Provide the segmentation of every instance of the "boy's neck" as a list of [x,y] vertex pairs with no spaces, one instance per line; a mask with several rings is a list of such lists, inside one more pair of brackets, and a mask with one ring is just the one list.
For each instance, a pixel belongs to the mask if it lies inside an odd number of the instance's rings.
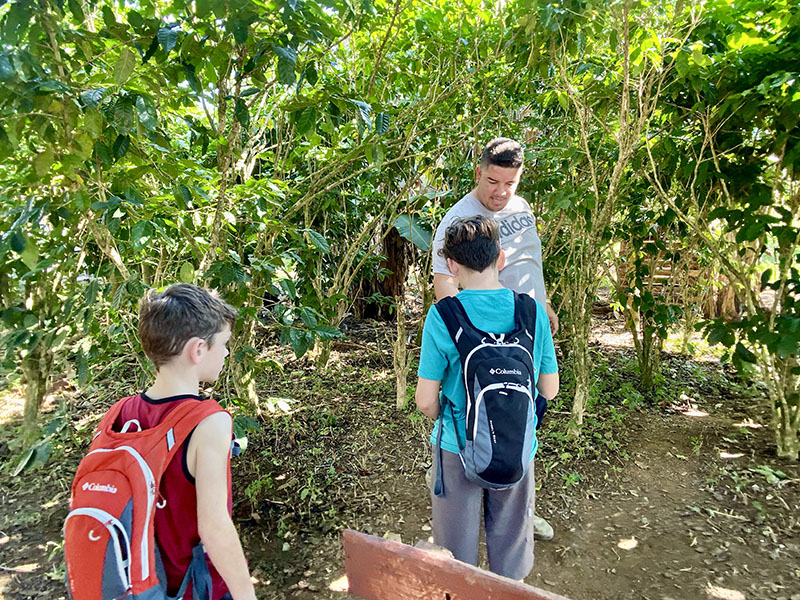
[[459,273],[458,278],[460,284],[463,289],[482,290],[491,290],[504,288],[499,281],[499,274],[497,268],[490,267],[480,272],[464,269]]
[[160,367],[155,381],[151,387],[146,390],[147,396],[153,399],[161,399],[174,396],[191,395],[195,396],[199,395],[199,381],[192,369],[187,369],[174,365],[167,364]]

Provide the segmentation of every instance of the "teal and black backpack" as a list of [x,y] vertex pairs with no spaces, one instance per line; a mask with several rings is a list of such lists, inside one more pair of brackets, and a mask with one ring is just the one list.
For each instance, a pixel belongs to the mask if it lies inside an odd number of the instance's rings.
[[[466,393],[466,439],[461,441],[457,426],[455,432],[461,460],[467,479],[484,488],[501,489],[510,487],[520,482],[527,472],[535,437],[537,417],[535,403],[533,349],[536,319],[536,302],[529,296],[515,293],[515,325],[512,333],[498,334],[481,331],[472,324],[457,297],[445,297],[437,303],[436,307],[459,353]],[[437,438],[438,466],[434,492],[436,496],[444,496],[441,454],[442,417],[444,410],[449,410],[455,428],[452,402],[442,394]]]

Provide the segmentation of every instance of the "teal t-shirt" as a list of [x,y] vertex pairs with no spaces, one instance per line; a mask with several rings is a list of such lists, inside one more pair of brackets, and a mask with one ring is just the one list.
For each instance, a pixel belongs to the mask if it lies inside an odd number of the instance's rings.
[[[466,397],[460,360],[457,350],[437,309],[434,305],[429,311],[424,325],[418,376],[427,379],[441,382],[441,394],[446,395],[453,403],[453,411],[461,440],[465,440]],[[457,296],[474,326],[484,331],[497,334],[510,333],[514,327],[514,296],[511,290],[503,288],[494,290],[462,290]],[[544,308],[537,300],[537,313],[533,355],[534,367],[534,378],[538,381],[539,374],[555,374],[558,369],[548,318]],[[443,431],[441,444],[443,449],[453,453],[459,452],[449,408],[442,415]],[[430,442],[435,445],[440,421],[438,419],[430,436]],[[531,460],[536,451],[539,442],[534,438]]]

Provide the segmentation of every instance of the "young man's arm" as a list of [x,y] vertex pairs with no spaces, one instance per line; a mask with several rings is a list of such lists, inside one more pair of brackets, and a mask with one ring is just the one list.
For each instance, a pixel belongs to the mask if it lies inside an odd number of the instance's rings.
[[228,493],[227,478],[232,426],[231,416],[221,411],[205,418],[194,431],[187,451],[187,461],[190,472],[194,474],[196,483],[198,530],[206,551],[215,567],[225,582],[234,600],[255,600],[255,593],[237,531],[228,512]]
[[421,412],[432,419],[437,419],[439,412],[439,397],[440,381],[427,379],[418,376],[418,382],[415,395],[416,405]]
[[559,376],[557,372],[556,373],[544,374],[539,374],[537,382],[537,391],[548,400],[552,400],[557,394],[559,390]]

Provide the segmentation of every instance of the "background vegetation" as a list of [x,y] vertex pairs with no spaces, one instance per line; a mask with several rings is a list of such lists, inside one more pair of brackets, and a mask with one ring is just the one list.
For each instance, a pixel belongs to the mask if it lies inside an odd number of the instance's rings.
[[380,1],[143,0],[129,4],[78,0],[16,0],[0,5],[0,293],[3,299],[0,366],[8,382],[26,386],[25,439],[37,439],[37,414],[46,391],[62,377],[83,385],[116,372],[133,356],[148,373],[135,337],[136,304],[145,290],[179,280],[217,287],[241,312],[229,375],[219,394],[251,414],[272,402],[256,393],[255,375],[282,365],[262,355],[259,342],[270,329],[299,356],[311,350],[322,369],[348,315],[398,315],[394,367],[402,386],[410,367],[405,302],[414,293],[429,306],[430,231],[447,208],[471,187],[476,152],[495,134],[524,141],[528,161],[521,190],[539,215],[548,287],[563,323],[562,346],[574,377],[572,435],[580,435],[592,387],[589,321],[596,290],[607,278],[635,336],[641,392],[647,394],[659,377],[659,354],[669,329],[705,326],[711,343],[721,343],[746,378],[759,380],[772,412],[777,455],[796,460],[800,451],[800,312],[800,126],[800,8],[787,0],[729,3],[723,0],[662,2],[414,0]]

